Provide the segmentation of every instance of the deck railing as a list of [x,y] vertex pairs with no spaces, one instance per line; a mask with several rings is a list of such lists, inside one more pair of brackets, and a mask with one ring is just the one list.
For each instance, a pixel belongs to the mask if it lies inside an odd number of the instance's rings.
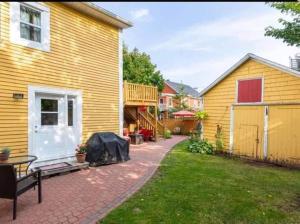
[[157,87],[150,86],[141,84],[131,83],[124,81],[123,91],[124,95],[124,104],[127,105],[143,105],[145,106],[150,105],[154,106],[158,104],[158,92]]

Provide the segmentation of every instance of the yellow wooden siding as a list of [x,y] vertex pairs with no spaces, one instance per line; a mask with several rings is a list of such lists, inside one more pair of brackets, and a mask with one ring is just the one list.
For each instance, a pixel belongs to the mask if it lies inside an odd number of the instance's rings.
[[283,162],[293,163],[300,164],[300,133],[299,129],[300,125],[300,105],[278,105],[269,107],[268,138],[268,159]]
[[[83,96],[83,137],[85,141],[94,131],[112,131],[118,134],[119,128],[119,48],[119,36],[118,29],[95,20],[59,3],[45,3],[50,9],[50,53],[10,43],[9,38],[9,2],[1,2],[0,53],[0,147],[7,146],[13,148],[13,154],[26,153],[28,145],[28,85],[46,86],[82,90]],[[24,93],[24,99],[17,101],[12,98],[13,92]]]
[[204,137],[208,139],[209,141],[214,143],[217,126],[218,123],[223,126],[225,148],[229,149],[230,125],[230,106],[235,103],[236,87],[236,80],[241,79],[259,77],[264,77],[264,95],[263,100],[265,103],[286,102],[300,102],[300,78],[283,72],[276,69],[257,62],[251,59],[243,64],[213,88],[204,95],[204,108],[208,113],[208,118],[204,123]]
[[263,143],[264,129],[264,107],[260,106],[238,106],[234,108],[234,127],[233,131],[234,135],[233,140],[233,147],[232,152],[235,154],[261,159],[263,159],[264,154],[263,153],[264,141]]

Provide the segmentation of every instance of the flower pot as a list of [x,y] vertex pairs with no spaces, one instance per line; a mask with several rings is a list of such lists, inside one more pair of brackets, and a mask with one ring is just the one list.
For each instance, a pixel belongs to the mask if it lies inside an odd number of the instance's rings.
[[77,162],[80,163],[84,163],[85,162],[86,154],[84,153],[78,153],[76,154]]
[[4,152],[6,153],[0,153],[0,161],[4,161],[8,160],[10,153],[8,152]]

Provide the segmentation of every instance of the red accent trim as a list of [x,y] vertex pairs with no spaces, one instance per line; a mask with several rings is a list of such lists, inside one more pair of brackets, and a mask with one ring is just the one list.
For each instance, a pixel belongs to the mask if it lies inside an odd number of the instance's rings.
[[259,79],[243,80],[239,80],[238,83],[238,103],[250,103],[261,102],[262,100],[261,95],[262,97],[262,80],[260,77]]

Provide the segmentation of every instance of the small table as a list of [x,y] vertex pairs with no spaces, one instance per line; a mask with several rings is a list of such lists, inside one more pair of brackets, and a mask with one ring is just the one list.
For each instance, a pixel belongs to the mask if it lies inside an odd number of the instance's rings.
[[129,135],[131,139],[131,143],[134,144],[139,145],[137,144],[142,144],[144,142],[143,139],[143,135],[141,134],[129,134]]
[[31,165],[33,161],[37,160],[37,157],[32,155],[26,155],[24,156],[19,156],[9,157],[8,160],[4,161],[0,161],[0,167],[2,164],[9,165],[18,166],[18,169],[19,177],[21,177],[21,165],[24,164],[28,164],[26,168],[26,174],[27,174],[29,166]]

